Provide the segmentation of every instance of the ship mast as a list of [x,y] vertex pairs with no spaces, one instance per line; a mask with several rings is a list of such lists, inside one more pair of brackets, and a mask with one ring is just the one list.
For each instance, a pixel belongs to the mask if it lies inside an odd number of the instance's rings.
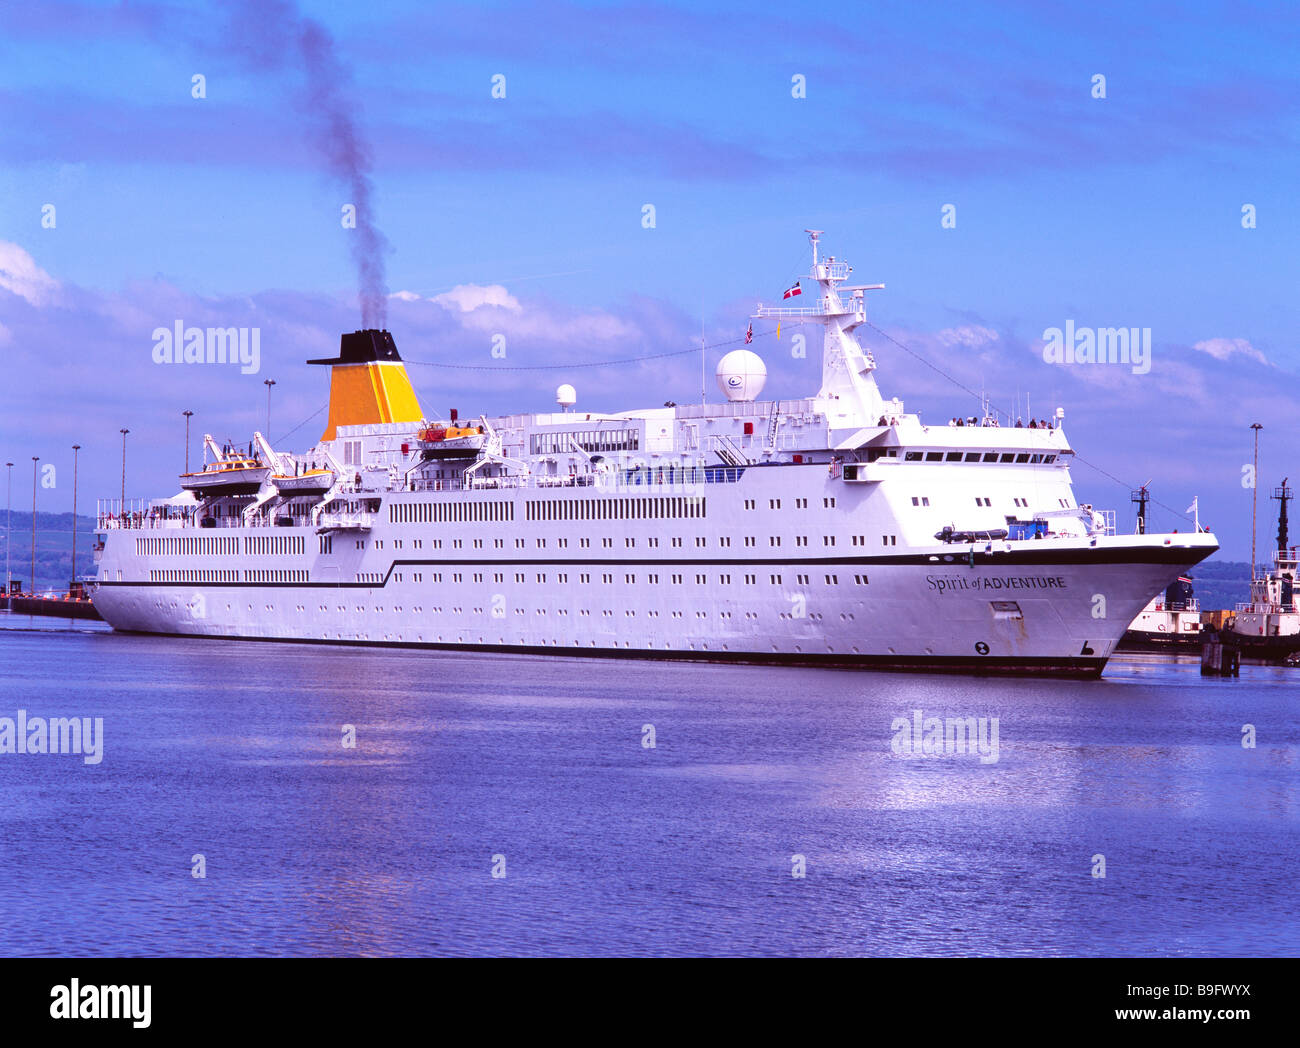
[[1271,498],[1279,502],[1277,541],[1277,552],[1286,554],[1289,544],[1288,517],[1287,503],[1294,497],[1292,489],[1287,486],[1287,478],[1284,478],[1281,486],[1273,491]]
[[[807,306],[781,307],[758,306],[753,318],[793,319],[797,322],[820,322],[824,327],[822,385],[817,398],[829,402],[825,408],[832,429],[873,426],[884,413],[884,402],[873,375],[876,365],[872,355],[863,349],[853,332],[865,319],[864,291],[884,289],[883,284],[849,286],[844,284],[853,269],[848,263],[833,256],[822,257],[818,248],[822,231],[808,229],[813,264],[807,278],[817,286],[815,302]],[[799,284],[797,294],[804,294]]]
[[1258,467],[1258,454],[1259,432],[1262,428],[1261,424],[1255,423],[1250,426],[1254,432],[1254,463],[1252,475],[1252,508],[1251,559],[1250,570],[1252,583],[1256,580],[1256,551],[1257,517]]
[[1136,529],[1136,534],[1146,534],[1146,518],[1147,506],[1150,499],[1148,486],[1144,484],[1136,491],[1131,492],[1131,502],[1135,503],[1138,507]]

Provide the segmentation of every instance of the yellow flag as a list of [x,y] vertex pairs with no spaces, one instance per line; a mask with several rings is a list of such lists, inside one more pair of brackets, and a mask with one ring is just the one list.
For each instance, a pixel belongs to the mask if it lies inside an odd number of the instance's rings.
[[776,336],[778,341],[780,340],[780,321],[778,321],[776,332]]

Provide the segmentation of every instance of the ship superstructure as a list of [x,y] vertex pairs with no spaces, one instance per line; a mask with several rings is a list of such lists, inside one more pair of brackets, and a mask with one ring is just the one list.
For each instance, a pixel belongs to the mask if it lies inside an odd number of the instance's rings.
[[754,317],[823,327],[823,365],[820,391],[802,399],[759,401],[766,371],[750,350],[729,352],[717,367],[724,402],[615,412],[576,410],[572,387],[561,386],[557,411],[426,418],[389,332],[369,330],[343,335],[339,357],[310,362],[331,367],[330,415],[320,441],[302,455],[276,451],[257,433],[247,450],[207,445],[217,464],[183,478],[180,495],[146,503],[101,503],[96,607],[116,629],[216,637],[421,646],[557,654],[803,663],[988,672],[1099,674],[1128,624],[1159,591],[1218,547],[1209,533],[1115,535],[1112,516],[1076,502],[1070,476],[1071,449],[1058,414],[1040,427],[1002,425],[989,413],[930,425],[878,390],[874,357],[856,338],[870,285],[849,286],[850,266],[819,254],[820,234],[812,230],[807,306],[759,308]]

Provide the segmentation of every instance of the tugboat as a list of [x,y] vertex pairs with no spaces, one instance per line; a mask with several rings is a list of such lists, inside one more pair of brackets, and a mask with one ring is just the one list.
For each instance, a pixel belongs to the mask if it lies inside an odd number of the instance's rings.
[[[1182,574],[1161,593],[1154,596],[1132,622],[1117,646],[1118,652],[1192,653],[1200,649],[1202,638],[1199,603],[1194,596],[1190,577]],[[1145,534],[1147,529],[1146,510],[1151,497],[1148,486],[1144,485],[1131,493],[1131,502],[1137,506],[1136,534]]]
[[1249,602],[1236,604],[1235,614],[1224,629],[1224,641],[1239,645],[1242,657],[1282,664],[1293,664],[1293,657],[1300,653],[1300,615],[1295,598],[1295,582],[1300,564],[1297,547],[1289,546],[1287,503],[1294,497],[1284,478],[1281,487],[1274,490],[1271,497],[1279,502],[1277,547],[1273,554],[1273,567],[1270,573],[1256,575],[1253,563]]
[[1181,576],[1163,592],[1154,597],[1132,622],[1123,636],[1117,649],[1121,652],[1160,652],[1193,654],[1200,650],[1202,639],[1199,602],[1194,595],[1191,577]]

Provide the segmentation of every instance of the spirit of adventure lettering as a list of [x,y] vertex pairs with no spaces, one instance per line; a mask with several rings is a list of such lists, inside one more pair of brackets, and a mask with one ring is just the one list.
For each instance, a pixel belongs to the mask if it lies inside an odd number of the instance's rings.
[[926,580],[930,589],[942,593],[950,593],[959,591],[980,592],[1008,590],[1047,589],[1066,589],[1066,582],[1062,576],[1019,576],[973,577],[955,575],[945,576],[926,575]]

